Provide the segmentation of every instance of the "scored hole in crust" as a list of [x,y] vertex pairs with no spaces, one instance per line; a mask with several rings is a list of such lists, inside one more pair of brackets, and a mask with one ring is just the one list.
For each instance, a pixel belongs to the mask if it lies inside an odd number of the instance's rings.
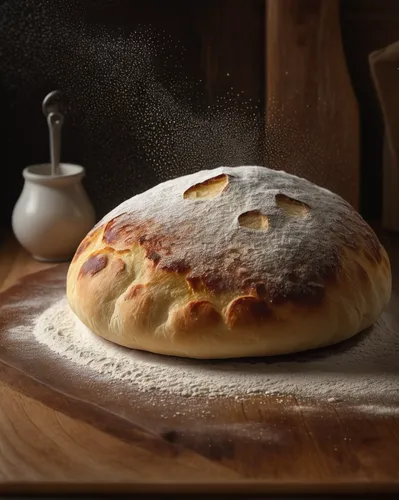
[[244,227],[257,230],[264,230],[264,231],[268,229],[269,225],[268,217],[260,212],[259,210],[252,210],[241,214],[238,218],[238,222],[241,227]]
[[311,209],[311,207],[305,203],[294,199],[281,193],[277,193],[275,197],[276,203],[278,207],[284,211],[286,215],[292,216],[296,216],[303,217],[307,215]]
[[220,175],[212,178],[197,184],[189,188],[185,191],[183,195],[184,199],[212,199],[216,197],[222,193],[226,188],[229,182],[228,175],[224,174]]

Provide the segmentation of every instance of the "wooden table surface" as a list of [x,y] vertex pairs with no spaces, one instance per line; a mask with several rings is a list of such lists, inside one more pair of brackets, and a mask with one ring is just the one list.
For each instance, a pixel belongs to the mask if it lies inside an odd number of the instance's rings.
[[[0,383],[0,492],[25,491],[75,492],[96,490],[101,492],[130,491],[176,492],[185,491],[184,478],[190,478],[191,486],[197,482],[194,492],[208,491],[209,485],[203,476],[220,481],[220,485],[213,484],[211,490],[215,492],[227,492],[223,485],[234,480],[232,491],[246,493],[248,487],[232,469],[195,453],[189,452],[173,458],[168,453],[156,457],[138,443],[123,441],[82,421],[50,408]],[[52,265],[35,262],[11,237],[7,236],[0,244],[0,291],[6,290],[17,282],[20,277],[48,268]],[[377,478],[369,484],[359,481],[346,486],[326,483],[312,490],[316,492],[351,491],[357,492],[399,491],[399,462],[397,462],[397,481],[379,482]],[[281,483],[269,481],[267,488],[261,483],[252,485],[251,492],[267,492],[291,493],[300,491],[309,492],[309,485],[286,484],[282,487]],[[388,429],[384,439],[399,443],[399,419],[391,417],[383,427]],[[383,434],[379,434],[369,439],[382,439]],[[378,451],[385,453],[380,441]],[[183,483],[171,488],[170,484],[177,482]],[[372,427],[368,422],[370,434],[374,433]],[[390,457],[380,457],[386,461]]]

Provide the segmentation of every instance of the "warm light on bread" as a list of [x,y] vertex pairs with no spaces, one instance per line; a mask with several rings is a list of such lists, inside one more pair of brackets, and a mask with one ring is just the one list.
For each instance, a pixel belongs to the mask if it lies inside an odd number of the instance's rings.
[[70,266],[67,279],[67,295],[71,308],[84,324],[97,334],[117,344],[156,353],[197,358],[219,358],[257,356],[290,353],[332,344],[352,336],[374,323],[389,300],[391,291],[391,274],[388,256],[372,230],[356,211],[340,197],[301,178],[262,167],[245,166],[204,171],[168,181],[126,201],[101,220],[81,243]]

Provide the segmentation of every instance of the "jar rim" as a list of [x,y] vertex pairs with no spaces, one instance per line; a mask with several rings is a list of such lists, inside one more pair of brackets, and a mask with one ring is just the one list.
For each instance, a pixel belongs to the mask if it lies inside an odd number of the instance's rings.
[[65,163],[60,163],[60,174],[56,176],[51,175],[51,163],[43,163],[28,166],[24,168],[22,174],[25,179],[35,181],[57,179],[63,179],[77,177],[84,177],[85,170],[83,166],[77,164]]

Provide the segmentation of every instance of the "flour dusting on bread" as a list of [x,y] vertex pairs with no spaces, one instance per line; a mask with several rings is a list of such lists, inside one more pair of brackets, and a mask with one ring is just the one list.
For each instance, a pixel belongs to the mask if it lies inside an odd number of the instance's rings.
[[222,167],[170,180],[126,201],[103,218],[83,241],[76,254],[68,275],[68,297],[72,308],[85,324],[98,334],[123,345],[156,352],[194,357],[234,357],[291,352],[330,344],[353,335],[373,322],[389,299],[391,283],[389,260],[373,231],[353,208],[338,195],[293,175],[257,166]]

